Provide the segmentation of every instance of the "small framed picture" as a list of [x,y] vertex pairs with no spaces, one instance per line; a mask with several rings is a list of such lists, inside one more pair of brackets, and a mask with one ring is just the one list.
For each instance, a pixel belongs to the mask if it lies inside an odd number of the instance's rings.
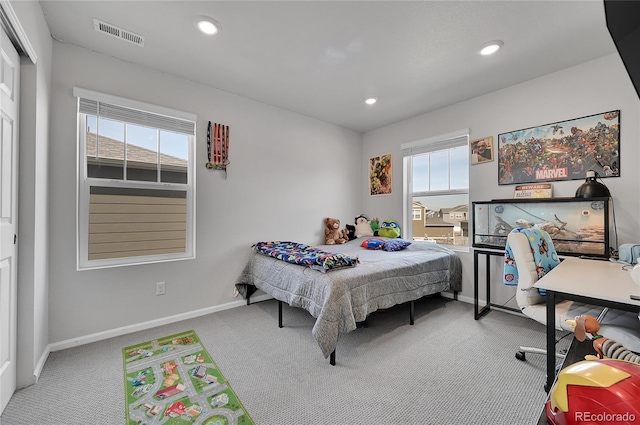
[[470,164],[475,165],[490,162],[494,160],[493,149],[493,136],[489,136],[484,138],[471,141],[470,144],[470,151],[471,157]]

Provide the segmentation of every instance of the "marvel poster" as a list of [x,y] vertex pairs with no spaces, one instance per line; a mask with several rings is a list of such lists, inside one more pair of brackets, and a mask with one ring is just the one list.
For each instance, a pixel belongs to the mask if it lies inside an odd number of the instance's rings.
[[620,176],[620,109],[583,117],[499,134],[498,139],[499,185],[585,179],[587,171],[594,170],[602,178]]

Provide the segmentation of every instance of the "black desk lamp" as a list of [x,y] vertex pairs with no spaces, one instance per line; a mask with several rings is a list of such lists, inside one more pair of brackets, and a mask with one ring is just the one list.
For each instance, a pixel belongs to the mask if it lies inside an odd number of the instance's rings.
[[584,183],[577,189],[575,196],[577,198],[586,198],[605,197],[609,197],[611,196],[610,192],[606,186],[596,180],[597,173],[592,170],[586,171],[586,179]]

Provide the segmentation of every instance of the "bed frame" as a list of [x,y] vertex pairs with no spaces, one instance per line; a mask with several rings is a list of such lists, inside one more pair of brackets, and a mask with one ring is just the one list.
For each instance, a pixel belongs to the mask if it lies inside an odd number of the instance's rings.
[[[415,300],[408,301],[409,307],[409,323],[412,327],[415,322]],[[278,300],[278,327],[283,329],[283,301]],[[330,354],[329,363],[333,366],[335,366],[336,362],[335,358],[336,354],[335,348]],[[454,300],[458,300],[458,291],[453,291]],[[247,306],[251,305],[250,299],[250,295],[247,295],[246,300]]]

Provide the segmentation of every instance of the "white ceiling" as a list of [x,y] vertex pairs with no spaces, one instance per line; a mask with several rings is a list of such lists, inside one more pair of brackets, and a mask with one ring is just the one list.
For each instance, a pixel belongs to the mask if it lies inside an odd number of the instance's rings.
[[[52,35],[56,40],[80,46],[249,98],[358,131],[364,132],[616,52],[606,27],[603,1],[577,1],[263,1],[62,1],[42,0],[41,5]],[[94,31],[93,17],[146,37],[145,47],[141,47]],[[222,24],[219,34],[211,38],[198,32],[193,21],[197,15],[208,15]],[[477,51],[486,42],[495,39],[504,40],[503,50],[491,57],[480,56]],[[362,101],[367,97],[378,97],[377,105],[368,106]]]

